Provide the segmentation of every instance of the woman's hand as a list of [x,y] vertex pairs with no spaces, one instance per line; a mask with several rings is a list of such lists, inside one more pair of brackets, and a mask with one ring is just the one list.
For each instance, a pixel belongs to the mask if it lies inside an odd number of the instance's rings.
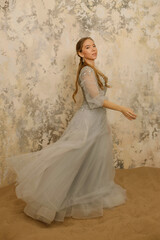
[[118,111],[122,112],[124,115],[126,117],[130,120],[136,119],[136,114],[132,111],[133,110],[124,106],[118,105],[105,99],[103,103],[103,107]]
[[121,106],[120,112],[126,117],[130,120],[136,119],[137,115],[132,111],[133,110],[129,108],[124,106]]

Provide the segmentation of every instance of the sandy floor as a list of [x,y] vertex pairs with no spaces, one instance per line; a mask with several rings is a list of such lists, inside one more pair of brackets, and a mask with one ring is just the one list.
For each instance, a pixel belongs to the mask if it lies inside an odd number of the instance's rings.
[[0,240],[80,240],[155,240],[160,240],[160,168],[140,167],[141,168],[127,169],[116,169],[116,173],[115,182],[119,184],[127,190],[128,201],[124,204],[110,209],[104,209],[104,213],[103,217],[95,218],[94,219],[80,220],[66,217],[64,222],[54,222],[48,226],[41,222],[34,220],[23,213],[23,209],[26,204],[21,199],[17,199],[14,191],[15,187],[14,184],[0,189]]

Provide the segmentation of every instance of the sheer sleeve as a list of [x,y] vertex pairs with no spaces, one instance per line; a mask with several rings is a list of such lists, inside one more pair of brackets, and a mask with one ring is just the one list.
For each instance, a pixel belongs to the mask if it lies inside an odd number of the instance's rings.
[[90,108],[92,109],[100,107],[103,107],[103,103],[105,99],[107,99],[106,95],[105,97],[105,92],[101,91],[99,88],[96,76],[94,71],[91,67],[87,66],[83,67],[80,73],[80,84],[83,90],[85,98]]

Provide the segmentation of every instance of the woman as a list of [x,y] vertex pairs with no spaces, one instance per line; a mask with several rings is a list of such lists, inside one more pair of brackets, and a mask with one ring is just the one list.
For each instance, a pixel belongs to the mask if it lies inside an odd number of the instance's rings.
[[76,46],[77,53],[80,58],[79,68],[77,73],[76,88],[73,97],[75,102],[75,96],[78,90],[78,84],[81,86],[84,97],[83,104],[71,120],[64,132],[58,141],[44,148],[40,151],[18,155],[7,159],[10,166],[17,173],[16,186],[16,193],[17,197],[25,201],[26,205],[24,209],[24,213],[36,220],[49,224],[53,221],[59,221],[63,222],[65,217],[71,217],[81,219],[103,216],[103,208],[110,208],[122,204],[126,201],[126,190],[114,182],[115,170],[113,163],[111,129],[107,121],[106,112],[106,108],[119,111],[130,120],[135,119],[136,116],[131,109],[121,106],[108,101],[105,95],[107,87],[107,77],[95,67],[94,62],[97,56],[97,48],[92,38],[87,37],[79,40]]

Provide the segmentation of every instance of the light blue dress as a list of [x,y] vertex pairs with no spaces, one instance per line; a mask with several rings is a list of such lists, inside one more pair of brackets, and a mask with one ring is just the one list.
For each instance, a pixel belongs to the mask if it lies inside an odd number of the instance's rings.
[[[105,96],[107,88],[104,85],[104,91],[99,87],[94,70],[89,65],[82,68],[79,77],[79,82],[84,96],[84,100],[82,105],[72,118],[67,127],[58,141],[49,145],[41,150],[7,158],[8,165],[15,171],[17,176],[15,189],[17,197],[26,202],[24,213],[37,220],[50,224],[54,221],[58,221],[63,222],[65,217],[71,217],[79,219],[93,218],[103,216],[103,208],[110,208],[125,203],[127,197],[126,190],[114,182],[115,170],[113,162],[112,147],[112,141],[111,128],[107,121],[107,109],[103,107],[103,101],[108,98]],[[100,76],[101,80],[104,84],[104,79]]]

